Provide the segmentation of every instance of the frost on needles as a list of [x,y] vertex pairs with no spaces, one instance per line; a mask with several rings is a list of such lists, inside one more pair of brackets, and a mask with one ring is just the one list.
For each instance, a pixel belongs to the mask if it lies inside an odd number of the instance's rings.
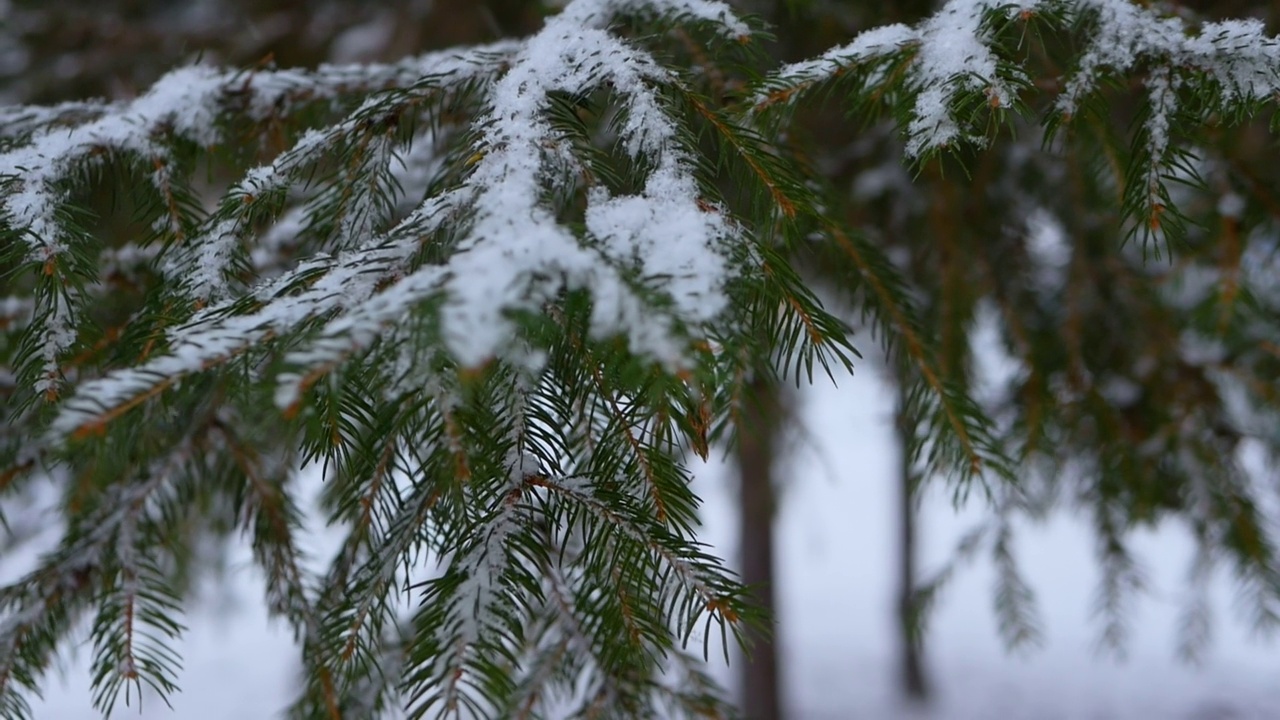
[[[1020,115],[1037,87],[1018,34],[1091,29],[1044,123],[1049,131],[1069,126],[1107,78],[1140,75],[1148,93],[1124,206],[1134,231],[1163,238],[1177,212],[1164,184],[1184,153],[1176,132],[1206,117],[1188,117],[1182,95],[1197,89],[1211,97],[1197,112],[1244,115],[1276,94],[1276,42],[1250,21],[1190,25],[1124,0],[954,0],[917,25],[871,29],[820,57],[768,70],[754,22],[708,0],[572,0],[531,37],[426,54],[390,64],[238,69],[194,65],[174,70],[133,100],[0,109],[0,206],[5,284],[0,295],[0,487],[17,490],[51,480],[66,497],[62,540],[28,575],[0,590],[0,715],[23,718],[57,654],[89,628],[96,707],[107,711],[145,686],[166,694],[179,687],[182,617],[198,543],[235,536],[251,544],[271,610],[291,623],[308,680],[292,711],[300,717],[369,717],[398,706],[413,715],[526,716],[603,707],[621,716],[733,712],[689,649],[756,619],[732,575],[696,541],[697,505],[681,455],[730,438],[755,373],[800,377],[852,361],[848,326],[826,311],[787,259],[789,250],[810,241],[834,243],[850,258],[866,316],[911,373],[910,413],[928,430],[927,469],[987,489],[1013,478],[993,424],[963,390],[946,381],[903,276],[877,245],[844,225],[837,203],[786,141],[791,114],[814,91],[834,88],[855,109],[880,104],[898,112],[909,164],[964,145],[985,146]],[[315,462],[324,472],[323,510],[347,535],[335,558],[309,558],[295,468]],[[88,209],[93,189],[114,183],[132,212],[136,230],[124,244],[105,244]]]

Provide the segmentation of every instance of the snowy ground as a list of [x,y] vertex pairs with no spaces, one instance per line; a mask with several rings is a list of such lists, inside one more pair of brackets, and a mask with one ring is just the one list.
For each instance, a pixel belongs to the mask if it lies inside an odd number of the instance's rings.
[[[891,612],[894,522],[893,443],[887,427],[893,399],[871,372],[861,372],[835,392],[822,384],[801,394],[811,442],[796,447],[780,523],[779,573],[786,702],[796,720],[912,718],[916,720],[1256,720],[1280,717],[1280,647],[1253,643],[1231,617],[1231,596],[1225,580],[1217,584],[1219,632],[1204,665],[1197,670],[1174,659],[1178,605],[1190,546],[1174,529],[1142,537],[1140,543],[1156,593],[1134,610],[1129,660],[1122,665],[1093,653],[1098,627],[1089,616],[1096,578],[1089,538],[1082,526],[1063,520],[1021,531],[1018,556],[1036,592],[1046,631],[1046,646],[1029,656],[1008,657],[998,642],[991,607],[992,573],[980,562],[951,585],[930,628],[929,665],[938,695],[930,710],[911,712],[897,705]],[[201,720],[272,718],[290,696],[295,666],[285,627],[267,622],[259,605],[260,589],[245,556],[232,586],[212,595],[223,600],[189,618],[184,670],[172,711],[150,696],[140,717],[133,708],[117,708],[116,717]],[[53,680],[35,714],[43,720],[76,720],[96,717],[89,705],[88,648],[83,647],[64,680]],[[729,558],[735,551],[732,497],[719,465],[701,469],[698,484],[707,502],[707,537]],[[927,566],[942,562],[972,518],[957,517],[940,493],[925,503],[923,549]],[[12,578],[13,558],[0,562],[0,574]]]

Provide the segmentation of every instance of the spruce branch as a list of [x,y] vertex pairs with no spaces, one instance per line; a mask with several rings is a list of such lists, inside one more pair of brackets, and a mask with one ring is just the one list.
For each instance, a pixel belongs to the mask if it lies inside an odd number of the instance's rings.
[[[1265,494],[1237,462],[1246,442],[1277,448],[1274,207],[1265,178],[1223,132],[1268,109],[1277,91],[1275,42],[1253,21],[1199,22],[1126,0],[951,0],[920,23],[872,29],[811,59],[769,70],[758,23],[713,0],[573,0],[529,37],[380,64],[231,70],[196,64],[172,72],[134,99],[0,110],[0,493],[15,497],[50,478],[63,490],[63,539],[29,574],[0,590],[0,715],[26,718],[49,664],[88,622],[95,707],[106,712],[147,685],[165,697],[176,689],[183,614],[209,542],[245,541],[265,578],[265,604],[294,630],[305,680],[290,710],[295,717],[454,716],[732,716],[690,645],[719,632],[726,646],[757,618],[735,576],[698,541],[698,503],[683,456],[732,439],[760,376],[802,379],[855,366],[850,315],[858,315],[902,371],[910,462],[926,477],[945,477],[958,501],[979,481],[995,515],[961,543],[958,561],[988,547],[997,570],[996,615],[1010,645],[1037,639],[1032,592],[1015,565],[1014,522],[1060,487],[1094,518],[1104,576],[1097,603],[1106,639],[1117,644],[1142,576],[1126,542],[1132,529],[1173,516],[1188,520],[1200,549],[1194,578],[1228,562],[1253,621],[1274,625],[1280,588]],[[867,121],[888,108],[904,136],[896,146],[888,123],[812,153],[805,104],[827,92]],[[972,331],[989,300],[1017,372],[992,398],[978,394]],[[334,557],[310,557],[297,465],[313,465],[324,482],[320,514],[344,536]],[[1169,266],[1148,266],[1123,238],[1183,240]],[[959,562],[949,565],[913,599],[915,630]],[[1189,649],[1208,634],[1206,602],[1193,596],[1184,624]],[[812,257],[837,292],[825,293],[804,261]],[[1044,130],[1039,150],[1021,136]]]

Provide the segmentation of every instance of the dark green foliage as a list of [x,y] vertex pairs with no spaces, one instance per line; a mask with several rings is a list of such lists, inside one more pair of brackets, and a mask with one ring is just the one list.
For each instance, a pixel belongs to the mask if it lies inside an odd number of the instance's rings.
[[[1092,520],[1103,577],[1096,606],[1105,643],[1122,646],[1128,606],[1144,579],[1126,541],[1132,530],[1173,518],[1188,525],[1198,545],[1193,582],[1229,565],[1250,619],[1263,628],[1280,618],[1280,582],[1268,491],[1243,461],[1245,451],[1280,456],[1275,269],[1274,172],[1258,153],[1273,141],[1258,121],[1278,89],[1255,25],[1195,25],[1122,0],[951,3],[914,25],[881,28],[817,59],[773,69],[762,47],[775,40],[808,58],[829,48],[807,46],[784,21],[774,38],[715,3],[574,1],[533,37],[380,64],[223,72],[197,65],[169,74],[138,100],[5,110],[0,175],[0,491],[8,507],[52,480],[65,532],[29,574],[0,590],[0,715],[20,718],[61,648],[88,632],[96,708],[177,689],[183,614],[212,545],[246,542],[264,579],[266,607],[292,627],[304,670],[293,718],[373,717],[399,707],[413,717],[728,716],[734,711],[699,665],[717,634],[725,648],[761,619],[731,572],[698,541],[698,505],[685,459],[732,443],[759,376],[807,382],[854,368],[854,329],[884,348],[904,389],[903,425],[911,469],[992,513],[913,602],[913,633],[959,563],[987,549],[998,571],[994,599],[1003,639],[1015,647],[1039,640],[1033,593],[1017,570],[1014,528],[1063,500]],[[309,557],[299,465],[324,477],[319,511],[345,535],[333,557]],[[994,326],[1016,371],[983,388],[973,336],[982,322]],[[1184,651],[1192,656],[1209,636],[1207,600],[1187,608]],[[1124,22],[1142,39],[1128,54],[1106,54]],[[818,3],[792,3],[792,13],[830,32]]]

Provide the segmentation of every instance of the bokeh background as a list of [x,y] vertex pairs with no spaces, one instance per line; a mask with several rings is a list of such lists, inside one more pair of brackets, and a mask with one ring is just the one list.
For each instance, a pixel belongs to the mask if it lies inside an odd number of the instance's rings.
[[[889,718],[1072,720],[1211,720],[1280,718],[1280,651],[1233,619],[1237,601],[1225,573],[1205,580],[1215,612],[1214,634],[1198,664],[1179,660],[1177,634],[1189,591],[1187,572],[1195,548],[1188,534],[1170,522],[1134,534],[1132,548],[1148,578],[1148,590],[1128,608],[1124,658],[1100,647],[1096,606],[1099,571],[1093,530],[1069,508],[1014,520],[1018,540],[1013,551],[1035,597],[1042,642],[1011,654],[1001,641],[994,604],[995,572],[984,555],[962,566],[928,617],[926,641],[912,653],[903,647],[902,588],[947,566],[965,534],[988,516],[981,501],[958,509],[943,486],[927,483],[905,507],[896,375],[856,316],[852,317],[865,358],[854,375],[801,388],[762,388],[785,410],[768,419],[766,447],[748,446],[697,468],[698,489],[705,500],[705,540],[754,582],[773,576],[779,717],[804,719]],[[173,0],[0,0],[0,104],[51,103],[94,97],[125,99],[138,95],[168,68],[196,60],[247,67],[393,60],[406,54],[530,33],[554,7],[536,0]],[[260,583],[245,548],[231,550],[222,571],[201,583],[182,649],[185,667],[171,708],[154,696],[143,697],[141,718],[268,718],[286,706],[297,685],[298,664],[284,624],[269,622],[260,601]],[[884,125],[852,126],[839,111],[817,109],[805,125],[818,142],[844,151],[815,161],[867,208],[853,213],[888,230],[930,211],[929,192],[945,193],[949,180],[926,176],[924,190],[893,194],[908,175],[879,158],[901,156]],[[770,52],[780,59],[806,58],[877,24],[920,19],[934,7],[927,0],[792,2],[739,2],[780,29]],[[989,391],[995,403],[1017,370],[991,312],[973,310],[965,331],[975,349],[963,370],[978,393]],[[87,647],[71,650],[36,713],[51,720],[91,718]],[[16,579],[59,530],[33,504],[23,537],[0,554],[0,580]],[[711,661],[728,687],[758,692],[769,683],[740,669],[765,667],[737,655],[725,666],[713,637]],[[1250,15],[1273,21],[1276,9],[1267,2],[1178,3],[1177,7],[1218,17]],[[323,557],[335,541],[318,522],[310,536],[312,554]],[[1043,255],[1061,251],[1068,242],[1048,231],[1037,240]],[[301,482],[315,496],[322,479],[304,469]],[[903,544],[915,544],[904,581]],[[1265,475],[1262,454],[1243,457]],[[928,268],[936,257],[903,261]],[[819,285],[839,287],[839,278],[818,278]],[[135,697],[121,717],[138,712]]]
[[[781,687],[785,717],[803,720],[1269,720],[1280,716],[1280,652],[1225,618],[1201,666],[1178,660],[1174,638],[1192,543],[1174,528],[1145,534],[1137,545],[1152,584],[1152,593],[1134,607],[1127,658],[1122,661],[1097,652],[1098,626],[1090,612],[1098,573],[1088,528],[1066,516],[1026,527],[1016,547],[1043,616],[1045,641],[1039,649],[1010,655],[998,639],[992,605],[994,575],[987,563],[977,561],[946,590],[930,623],[925,665],[933,686],[928,704],[920,706],[903,701],[898,670],[898,638],[894,621],[896,498],[892,387],[873,372],[858,373],[834,389],[824,383],[801,391],[797,400],[805,432],[790,445],[783,468],[788,478],[777,523]],[[203,588],[199,609],[189,616],[180,693],[171,698],[172,710],[154,696],[117,712],[123,718],[213,720],[273,717],[286,706],[296,685],[298,666],[287,625],[267,620],[261,601],[261,579],[245,550],[230,558],[231,574]],[[705,537],[726,559],[736,557],[739,529],[733,466],[716,462],[698,469],[699,488],[707,504]],[[946,493],[933,492],[921,506],[922,553],[925,569],[950,559],[956,543],[982,513],[955,511]],[[50,684],[36,717],[58,720],[91,719],[87,645]],[[1219,577],[1213,590],[1221,615],[1231,614],[1231,584]],[[712,659],[725,683],[735,684],[737,665],[725,667],[713,638]],[[0,560],[5,580],[25,563],[21,555]],[[323,527],[315,526],[310,549],[318,553],[327,547]]]

